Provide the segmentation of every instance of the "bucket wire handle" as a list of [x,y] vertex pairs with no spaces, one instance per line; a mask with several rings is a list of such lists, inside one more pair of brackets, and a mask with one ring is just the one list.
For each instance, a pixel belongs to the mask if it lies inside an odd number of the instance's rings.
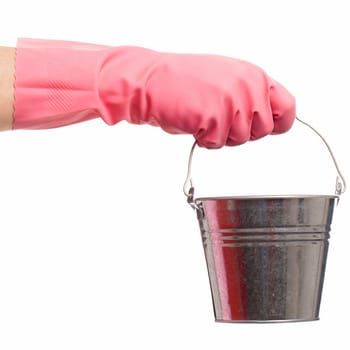
[[333,153],[330,146],[324,137],[313,127],[309,124],[302,120],[298,117],[296,117],[297,120],[303,124],[308,127],[318,135],[321,139],[327,148],[331,156],[338,174],[337,178],[336,179],[335,194],[339,196],[346,191],[346,183],[345,179],[340,170],[339,166]]
[[[295,117],[298,121],[308,127],[318,135],[321,139],[327,148],[331,156],[338,174],[336,179],[335,194],[339,196],[346,191],[346,183],[345,179],[340,170],[339,166],[333,153],[330,146],[324,137],[313,127],[309,124],[302,120],[298,117]],[[188,161],[187,174],[185,182],[183,186],[183,191],[187,198],[187,201],[193,209],[199,209],[194,199],[194,189],[193,182],[191,176],[192,163],[194,150],[197,144],[196,140],[192,145]]]
[[197,143],[197,141],[195,141],[192,146],[191,149],[188,161],[187,174],[185,182],[183,186],[183,191],[187,198],[187,201],[190,206],[194,209],[198,209],[198,207],[194,200],[194,188],[191,176],[192,162],[194,150]]

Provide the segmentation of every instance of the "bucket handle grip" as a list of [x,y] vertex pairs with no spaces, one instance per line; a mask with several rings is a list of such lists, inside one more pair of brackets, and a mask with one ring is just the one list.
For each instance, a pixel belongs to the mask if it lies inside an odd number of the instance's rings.
[[[333,153],[330,146],[326,140],[322,135],[322,134],[309,124],[298,117],[296,117],[296,120],[308,127],[318,135],[321,139],[327,148],[331,156],[338,174],[336,178],[335,195],[339,196],[346,191],[346,183],[345,179],[340,170],[339,166]],[[194,150],[196,145],[197,145],[197,141],[195,141],[192,146],[189,157],[188,161],[187,174],[185,182],[183,186],[183,191],[187,198],[187,201],[192,208],[198,209],[197,205],[194,200],[194,188],[191,176],[192,162]]]

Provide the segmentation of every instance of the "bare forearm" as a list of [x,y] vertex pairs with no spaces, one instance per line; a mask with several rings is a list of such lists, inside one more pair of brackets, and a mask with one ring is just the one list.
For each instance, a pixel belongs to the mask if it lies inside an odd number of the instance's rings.
[[8,130],[12,128],[13,121],[14,99],[14,90],[15,68],[15,48],[5,47],[0,47],[0,130]]

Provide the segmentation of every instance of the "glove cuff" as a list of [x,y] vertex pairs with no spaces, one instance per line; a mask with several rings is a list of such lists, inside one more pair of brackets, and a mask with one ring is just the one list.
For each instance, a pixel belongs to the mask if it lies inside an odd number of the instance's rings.
[[74,42],[53,40],[25,39],[18,39],[16,54],[15,104],[13,129],[42,129],[58,127],[91,119],[98,116],[98,96],[96,92],[96,81],[95,68],[99,57],[99,53],[107,47],[98,45],[84,44]]

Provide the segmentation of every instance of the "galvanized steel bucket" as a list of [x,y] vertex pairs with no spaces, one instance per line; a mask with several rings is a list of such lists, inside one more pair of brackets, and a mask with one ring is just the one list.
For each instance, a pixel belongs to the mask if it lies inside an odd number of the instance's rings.
[[194,190],[191,179],[191,165],[195,143],[190,154],[187,179],[184,186],[184,191],[188,199],[188,203],[196,210],[202,238],[210,284],[214,311],[216,321],[227,322],[273,322],[306,321],[319,319],[320,304],[327,257],[329,233],[334,209],[339,197],[345,190],[346,185],[330,147],[322,136],[310,125],[298,119],[318,134],[327,146],[338,172],[335,195],[246,196],[234,197],[220,197],[194,198]]

